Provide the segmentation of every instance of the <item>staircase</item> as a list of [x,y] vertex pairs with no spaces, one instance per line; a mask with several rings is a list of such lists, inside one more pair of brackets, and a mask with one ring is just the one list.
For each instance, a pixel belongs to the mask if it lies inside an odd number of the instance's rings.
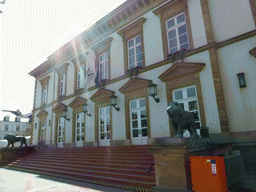
[[147,191],[155,185],[155,176],[154,165],[152,168],[150,173],[147,172],[148,168],[154,163],[154,157],[148,150],[148,146],[113,146],[109,147],[90,147],[68,148],[51,148],[41,149],[30,155],[19,159],[7,165],[9,169],[16,169],[30,172],[43,175],[51,176],[59,178],[79,181],[115,187],[126,189],[135,190]]

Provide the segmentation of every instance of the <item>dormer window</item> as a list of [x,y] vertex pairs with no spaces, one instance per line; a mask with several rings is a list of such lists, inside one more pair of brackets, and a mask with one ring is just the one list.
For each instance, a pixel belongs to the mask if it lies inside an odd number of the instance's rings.
[[20,117],[16,117],[15,120],[15,122],[20,122]]
[[4,119],[4,121],[9,121],[9,116],[5,116]]

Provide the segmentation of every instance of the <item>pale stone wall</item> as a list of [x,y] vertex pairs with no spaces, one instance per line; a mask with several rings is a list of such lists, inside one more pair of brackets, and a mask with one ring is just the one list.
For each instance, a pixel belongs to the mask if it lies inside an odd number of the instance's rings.
[[124,59],[123,42],[122,37],[117,34],[118,33],[113,33],[111,36],[113,39],[110,45],[110,61],[111,79],[113,79],[123,75],[124,73]]
[[191,26],[192,35],[193,39],[194,48],[197,48],[203,46],[207,44],[207,41],[206,36],[204,23],[202,13],[201,5],[200,0],[189,0],[188,3],[189,14]]
[[[256,67],[256,60],[253,56],[249,55],[249,51],[255,47],[256,41],[256,36],[248,39],[222,48],[218,50],[219,59],[221,71],[221,75],[223,82],[224,91],[227,108],[230,129],[232,132],[241,131],[249,131],[256,130],[256,99],[255,101],[256,89],[255,85],[256,79],[255,75]],[[247,85],[248,86],[244,88],[240,88],[238,82],[237,73],[242,73],[240,72],[244,72]]]
[[209,132],[212,133],[220,133],[221,131],[219,117],[217,106],[216,97],[213,79],[212,70],[208,51],[206,51],[192,56],[187,59],[186,58],[186,62],[195,62],[204,63],[206,64],[202,71],[200,73],[200,80],[203,99],[204,109],[206,121],[206,126],[209,127]]
[[159,17],[154,14],[153,12],[150,12],[142,16],[147,19],[146,20],[143,26],[144,45],[145,57],[145,65],[148,66],[163,60],[164,58],[162,41],[161,26]]
[[213,28],[215,40],[218,42],[224,41],[228,39],[232,38],[250,31],[255,30],[255,25],[250,5],[249,0],[236,1],[224,0],[208,0],[208,1],[210,12]]

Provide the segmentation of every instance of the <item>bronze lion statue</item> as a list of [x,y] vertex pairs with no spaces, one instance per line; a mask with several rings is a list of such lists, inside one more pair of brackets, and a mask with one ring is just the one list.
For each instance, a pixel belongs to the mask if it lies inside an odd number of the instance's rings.
[[8,143],[7,147],[9,147],[11,143],[13,148],[15,142],[20,142],[21,143],[20,147],[24,146],[23,145],[24,143],[27,148],[26,138],[24,137],[17,137],[13,135],[8,134],[3,138],[5,139],[9,142]]
[[167,109],[167,112],[170,119],[172,123],[174,131],[175,131],[175,138],[183,138],[183,133],[187,130],[189,131],[190,135],[190,137],[198,137],[196,130],[197,127],[196,126],[193,112],[189,112],[184,110],[181,105],[174,101],[170,103]]

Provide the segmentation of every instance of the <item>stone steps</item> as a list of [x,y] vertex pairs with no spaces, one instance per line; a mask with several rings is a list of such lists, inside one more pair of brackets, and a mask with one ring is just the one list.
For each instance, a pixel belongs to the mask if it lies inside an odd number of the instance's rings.
[[10,169],[16,169],[59,178],[68,179],[79,181],[102,184],[124,188],[129,188],[148,190],[155,185],[155,177],[154,166],[148,174],[147,169],[154,163],[154,157],[148,150],[148,146],[123,146],[121,147],[92,147],[70,148],[48,148],[40,150],[30,155],[13,162],[8,165]]

